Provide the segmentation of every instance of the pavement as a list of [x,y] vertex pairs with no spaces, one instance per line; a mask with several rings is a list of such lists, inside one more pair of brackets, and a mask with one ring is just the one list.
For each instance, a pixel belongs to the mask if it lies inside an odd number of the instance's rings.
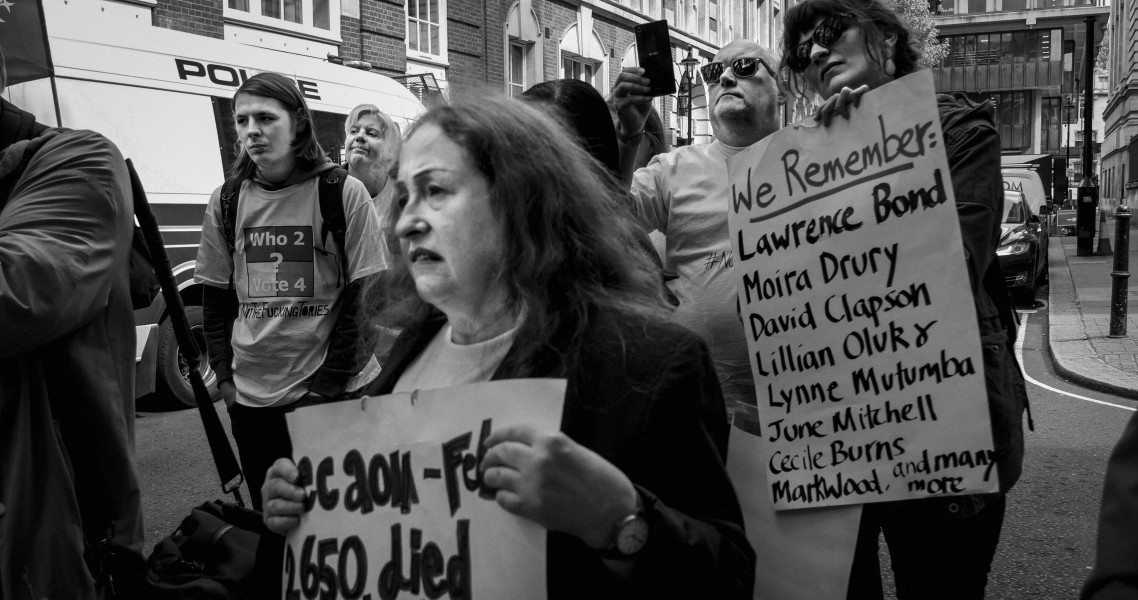
[[[1056,369],[1059,374],[1081,386],[1138,400],[1138,273],[1124,280],[1127,298],[1124,336],[1109,337],[1111,314],[1114,256],[1097,253],[1102,242],[1096,237],[1093,241],[1094,256],[1078,256],[1076,236],[1061,236],[1054,233],[1050,235],[1049,255],[1048,347]],[[1128,254],[1130,272],[1138,268],[1138,213],[1131,220]],[[1108,218],[1105,224],[1111,251],[1117,250],[1113,219]]]

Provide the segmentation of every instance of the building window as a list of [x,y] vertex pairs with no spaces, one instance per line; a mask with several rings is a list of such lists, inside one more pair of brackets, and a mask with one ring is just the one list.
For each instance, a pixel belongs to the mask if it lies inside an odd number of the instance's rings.
[[559,61],[561,78],[572,78],[588,82],[604,95],[609,92],[606,68],[608,54],[595,31],[591,31],[586,35],[578,35],[578,27],[575,23],[567,29],[559,45],[560,55]]
[[1059,153],[1062,146],[1062,130],[1061,123],[1062,117],[1061,113],[1062,101],[1061,97],[1044,97],[1042,101],[1041,109],[1042,129],[1041,150],[1045,153]]
[[407,47],[409,51],[430,59],[445,60],[445,0],[407,0],[406,8],[407,12]]
[[224,16],[232,21],[248,23],[263,28],[310,34],[339,42],[340,0],[227,0],[224,6]]
[[514,41],[509,42],[508,67],[508,73],[507,82],[509,95],[512,97],[518,97],[528,88],[525,76],[526,66],[526,48],[524,43]]
[[589,83],[599,90],[601,90],[605,87],[603,82],[601,65],[596,61],[577,56],[563,54],[562,59],[561,78],[574,79],[585,81]]
[[948,43],[949,51],[942,63],[942,67],[967,66],[1030,62],[1058,62],[1063,60],[1062,49],[1062,29],[1057,29],[1033,30],[951,36],[944,36],[939,39]]
[[505,27],[507,42],[505,61],[505,70],[506,92],[515,98],[531,86],[543,80],[542,65],[542,38],[540,34],[541,29],[536,16],[532,9],[525,19],[521,14],[520,3],[514,3],[508,12]]
[[1032,120],[1030,101],[1030,93],[1021,91],[1014,92],[999,92],[981,93],[981,98],[986,97],[994,103],[996,115],[995,122],[1001,141],[1001,150],[1021,152],[1030,147],[1032,142],[1030,127]]

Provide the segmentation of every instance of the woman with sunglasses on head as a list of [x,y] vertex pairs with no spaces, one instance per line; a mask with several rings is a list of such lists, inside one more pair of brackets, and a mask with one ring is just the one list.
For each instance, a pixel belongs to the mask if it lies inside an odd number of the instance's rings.
[[[1001,213],[1000,141],[993,125],[993,110],[989,102],[975,103],[962,96],[938,95],[937,99],[965,253],[983,347],[985,374],[1001,492],[991,494],[864,504],[849,586],[848,599],[882,598],[878,549],[878,532],[883,532],[888,545],[899,598],[929,600],[982,598],[1004,518],[1006,492],[1019,477],[1023,453],[1021,415],[1024,404],[1023,382],[1008,338],[1007,325],[1012,319],[995,254]],[[895,13],[879,0],[806,0],[789,9],[784,19],[783,62],[796,93],[804,94],[803,85],[825,99],[816,116],[825,127],[836,117],[858,118],[857,106],[864,93],[918,70],[919,51],[911,35]]]

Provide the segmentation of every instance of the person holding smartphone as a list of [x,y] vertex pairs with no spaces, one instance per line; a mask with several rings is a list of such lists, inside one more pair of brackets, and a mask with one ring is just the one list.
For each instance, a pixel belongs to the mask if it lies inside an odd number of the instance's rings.
[[[755,406],[756,399],[744,329],[739,322],[728,225],[728,158],[779,129],[778,106],[783,95],[774,72],[778,64],[769,51],[753,41],[737,40],[722,48],[713,61],[703,66],[700,72],[707,91],[709,114],[716,140],[710,144],[685,146],[654,157],[647,166],[631,173],[631,210],[648,231],[659,230],[666,238],[664,266],[680,276],[669,285],[681,302],[672,315],[675,321],[700,335],[709,345],[729,411],[738,411],[740,404]],[[642,67],[628,67],[618,76],[610,101],[616,106],[619,123],[618,134],[623,169],[630,171],[642,141],[654,86]]]

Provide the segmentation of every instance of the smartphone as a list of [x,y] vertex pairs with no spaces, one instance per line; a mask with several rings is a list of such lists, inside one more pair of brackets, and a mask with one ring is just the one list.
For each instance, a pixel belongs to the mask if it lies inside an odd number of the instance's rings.
[[661,20],[635,26],[634,30],[640,67],[645,69],[644,76],[649,79],[651,89],[648,95],[659,96],[676,93],[676,83],[674,67],[671,58],[671,44],[667,21]]

